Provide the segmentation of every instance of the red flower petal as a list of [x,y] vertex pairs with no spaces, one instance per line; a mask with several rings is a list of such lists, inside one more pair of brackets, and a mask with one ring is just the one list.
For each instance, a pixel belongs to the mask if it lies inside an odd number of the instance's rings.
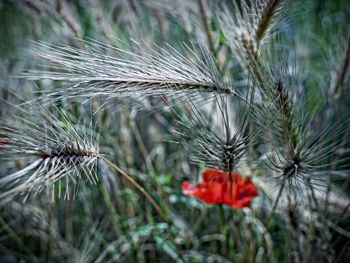
[[202,178],[203,182],[215,182],[224,183],[229,181],[229,176],[226,172],[216,169],[208,169],[203,173]]
[[199,184],[195,186],[191,184],[187,181],[184,181],[182,185],[182,192],[186,195],[194,197],[196,197],[207,203],[218,203],[216,204],[222,203],[222,198],[223,186],[221,183],[213,182],[206,182]]
[[250,178],[247,178],[240,186],[237,193],[236,202],[235,202],[231,205],[235,208],[241,208],[246,207],[251,205],[252,199],[259,195],[256,187],[252,182]]
[[252,199],[258,195],[257,189],[249,177],[245,179],[237,172],[233,172],[229,174],[223,171],[216,169],[208,169],[203,173],[202,178],[203,182],[196,185],[191,185],[188,181],[184,181],[182,185],[182,192],[186,195],[199,198],[201,200],[207,203],[224,204],[231,206],[234,208],[238,209],[249,206],[251,203]]

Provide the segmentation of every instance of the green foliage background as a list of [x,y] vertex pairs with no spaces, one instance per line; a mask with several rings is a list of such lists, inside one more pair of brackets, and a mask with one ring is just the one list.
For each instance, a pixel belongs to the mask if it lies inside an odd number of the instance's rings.
[[[264,202],[273,203],[263,192],[250,209],[236,211],[228,207],[208,205],[187,197],[181,193],[181,184],[184,177],[199,178],[204,168],[189,164],[188,156],[180,145],[171,142],[175,116],[168,112],[137,111],[124,106],[121,111],[107,110],[92,114],[95,105],[91,102],[83,105],[76,103],[69,107],[63,101],[61,106],[69,108],[73,118],[90,117],[97,121],[101,136],[102,152],[112,156],[113,161],[128,171],[156,200],[167,213],[169,221],[163,222],[142,195],[107,167],[101,167],[103,174],[98,185],[81,187],[78,197],[74,200],[57,199],[53,203],[44,196],[24,203],[16,199],[0,209],[0,262],[302,262],[346,262],[350,257],[349,238],[321,224],[322,216],[316,216],[309,221],[301,221],[302,229],[298,234],[290,220],[294,215],[278,213],[274,216],[271,224],[266,226],[269,210]],[[33,91],[40,91],[48,86],[63,85],[59,83],[33,82],[11,77],[37,65],[32,59],[29,51],[33,40],[54,43],[76,44],[76,37],[111,43],[117,38],[124,41],[124,48],[130,45],[130,38],[143,39],[148,43],[161,43],[165,41],[177,49],[182,42],[195,40],[202,29],[194,24],[185,24],[181,19],[181,10],[168,10],[166,2],[164,10],[150,8],[145,1],[82,1],[15,1],[0,0],[0,89],[1,93],[0,118],[5,118],[11,110],[7,103],[22,103],[22,98],[31,99]],[[291,16],[282,31],[288,42],[304,53],[303,64],[309,70],[302,81],[309,87],[305,100],[310,112],[314,114],[316,106],[325,120],[349,118],[349,81],[346,82],[342,98],[336,102],[334,107],[325,107],[330,101],[320,83],[329,83],[329,69],[337,66],[343,55],[344,46],[338,37],[349,38],[350,12],[350,2],[345,0],[305,0],[289,3]],[[211,17],[210,24],[217,46],[226,46],[225,39],[219,29],[215,17]],[[348,213],[337,222],[349,233],[350,223]],[[349,178],[337,183],[349,194]],[[0,164],[0,174],[7,174],[13,167]],[[16,160],[15,167],[22,167],[21,160]]]

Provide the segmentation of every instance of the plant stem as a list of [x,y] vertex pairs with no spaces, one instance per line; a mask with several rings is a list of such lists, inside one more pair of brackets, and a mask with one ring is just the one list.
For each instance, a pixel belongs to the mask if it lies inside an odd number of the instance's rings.
[[[228,252],[227,247],[229,247],[228,242],[229,242],[228,235],[228,228],[226,220],[224,208],[222,204],[219,205],[220,210],[221,222],[222,231],[224,236],[225,236],[226,242],[226,248],[225,246],[226,253]],[[220,250],[223,250],[222,246],[221,248],[220,246]],[[223,251],[219,251],[219,253],[223,253]]]
[[165,215],[160,207],[156,202],[142,186],[138,184],[135,180],[120,168],[106,158],[105,157],[101,157],[104,161],[112,167],[118,172],[130,183],[142,193],[148,200],[153,206],[156,210],[159,215],[163,220],[167,222],[168,221]]
[[345,80],[346,75],[350,64],[350,37],[349,37],[347,45],[347,49],[343,60],[342,65],[338,73],[337,80],[336,78],[336,83],[334,89],[334,94],[333,94],[335,98],[339,98],[341,96],[343,89],[343,84]]
[[271,213],[268,219],[266,224],[266,228],[268,227],[271,220],[273,216],[279,202],[279,200],[282,194],[285,184],[285,182],[283,182],[280,188],[275,201],[273,206],[272,209]]
[[103,196],[104,201],[107,208],[111,214],[112,217],[115,223],[113,225],[117,234],[122,234],[122,230],[120,227],[120,221],[119,216],[116,211],[113,205],[107,190],[106,189],[104,185],[101,188]]
[[0,224],[1,228],[5,230],[8,234],[17,244],[18,245],[24,249],[29,255],[33,263],[34,262],[38,262],[37,258],[35,256],[32,252],[23,242],[20,238],[12,229],[4,220],[0,215]]
[[199,10],[201,16],[202,22],[207,38],[208,44],[210,48],[210,50],[214,53],[215,51],[213,39],[210,30],[210,28],[207,21],[207,16],[205,8],[203,1],[204,0],[198,0],[198,4]]

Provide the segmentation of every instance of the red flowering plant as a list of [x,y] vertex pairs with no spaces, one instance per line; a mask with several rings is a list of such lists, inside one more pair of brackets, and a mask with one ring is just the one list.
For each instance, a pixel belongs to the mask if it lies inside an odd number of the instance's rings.
[[237,172],[233,172],[230,174],[218,169],[207,169],[202,176],[202,182],[197,185],[193,185],[187,180],[184,181],[182,185],[182,192],[186,195],[195,197],[209,204],[224,204],[232,207],[236,209],[239,209],[250,206],[252,199],[259,195],[256,187],[251,180],[250,177],[244,178]]

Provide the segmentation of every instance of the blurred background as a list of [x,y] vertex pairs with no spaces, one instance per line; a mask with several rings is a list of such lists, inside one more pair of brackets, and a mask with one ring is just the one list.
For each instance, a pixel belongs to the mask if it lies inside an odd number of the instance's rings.
[[[93,114],[97,106],[92,102],[83,104],[60,101],[58,106],[69,109],[73,119],[93,119],[97,124],[100,134],[101,152],[108,154],[111,160],[127,171],[148,191],[168,214],[169,222],[163,222],[141,194],[107,167],[99,167],[100,181],[97,185],[81,187],[75,200],[56,199],[53,203],[44,195],[40,198],[31,199],[24,203],[15,199],[0,209],[0,262],[312,262],[348,262],[350,255],[349,178],[335,182],[340,191],[328,196],[324,212],[278,207],[270,225],[266,224],[277,189],[267,185],[263,178],[265,174],[256,180],[260,194],[249,209],[234,210],[229,207],[209,205],[181,194],[181,184],[184,179],[198,180],[205,167],[191,163],[188,152],[179,144],[173,142],[175,119],[171,111],[156,111],[152,105],[157,105],[158,100],[141,101],[143,110],[125,106],[119,107],[119,103]],[[219,64],[227,63],[226,67],[234,79],[236,75],[234,62],[224,60],[231,55],[215,16],[220,4],[227,1],[203,0],[118,0],[114,1],[82,0],[0,0],[0,119],[9,115],[13,109],[10,105],[32,100],[39,91],[65,84],[48,80],[32,81],[14,77],[27,70],[40,67],[30,51],[36,41],[82,47],[82,42],[78,39],[95,40],[128,50],[136,40],[163,47],[165,42],[177,50],[184,43],[203,41],[214,51]],[[283,44],[294,48],[304,69],[298,81],[308,87],[305,101],[310,113],[321,116],[315,122],[333,122],[350,117],[349,80],[345,81],[342,97],[333,99],[331,89],[348,44],[350,19],[350,0],[298,0],[288,2],[285,18],[280,26]],[[0,176],[24,166],[21,160],[12,160],[11,163],[0,161]],[[329,217],[341,228],[332,227],[325,223]],[[202,16],[201,4],[206,15],[205,23]],[[246,175],[251,175],[248,170],[239,172]],[[209,27],[211,39],[206,33]]]

